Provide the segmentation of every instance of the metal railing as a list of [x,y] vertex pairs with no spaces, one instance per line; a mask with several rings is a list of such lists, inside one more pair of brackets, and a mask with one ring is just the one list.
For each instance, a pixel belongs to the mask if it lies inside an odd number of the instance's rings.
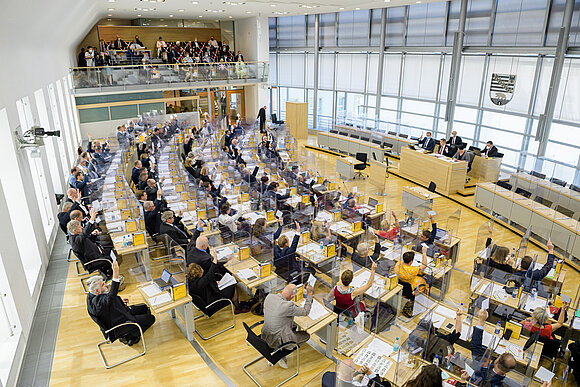
[[220,62],[218,63],[190,64],[149,64],[118,66],[84,67],[75,67],[70,69],[74,89],[101,88],[138,85],[158,85],[162,87],[167,84],[184,83],[194,84],[199,83],[237,83],[268,82],[269,62]]

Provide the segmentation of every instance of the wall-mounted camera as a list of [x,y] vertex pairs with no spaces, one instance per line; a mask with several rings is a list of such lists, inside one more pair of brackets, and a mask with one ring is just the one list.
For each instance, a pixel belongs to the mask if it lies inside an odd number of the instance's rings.
[[36,148],[44,145],[43,138],[53,136],[60,137],[60,131],[48,131],[41,127],[37,126],[33,126],[32,128],[26,131],[21,135],[18,130],[14,132],[15,139],[17,143],[19,149],[28,148]]

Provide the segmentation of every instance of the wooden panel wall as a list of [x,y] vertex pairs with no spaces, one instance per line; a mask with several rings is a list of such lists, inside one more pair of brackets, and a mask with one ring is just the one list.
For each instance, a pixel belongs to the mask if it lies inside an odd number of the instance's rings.
[[98,26],[99,39],[106,41],[110,41],[115,39],[117,34],[122,39],[126,41],[132,41],[136,34],[146,47],[153,50],[157,41],[159,36],[163,37],[163,41],[192,41],[197,37],[198,41],[208,41],[213,36],[217,41],[221,40],[221,33],[220,29],[208,28],[174,27],[140,26]]

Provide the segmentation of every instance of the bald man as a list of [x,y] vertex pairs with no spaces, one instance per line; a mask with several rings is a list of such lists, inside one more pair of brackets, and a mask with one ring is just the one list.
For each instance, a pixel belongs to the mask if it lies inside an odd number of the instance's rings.
[[323,386],[330,385],[335,385],[336,387],[359,386],[365,374],[369,380],[367,386],[375,387],[380,386],[391,386],[386,382],[382,384],[379,377],[366,366],[362,366],[357,372],[356,366],[353,360],[348,358],[338,364],[337,373],[328,371],[323,375],[322,384]]
[[[277,294],[271,293],[265,298],[264,305],[264,324],[261,333],[261,338],[272,348],[278,348],[282,343],[293,342],[300,345],[304,343],[311,337],[308,333],[303,331],[295,331],[294,320],[294,316],[305,316],[309,314],[312,305],[314,289],[309,284],[307,287],[307,296],[306,301],[303,307],[299,306],[292,300],[297,293],[296,285],[290,284],[285,287],[282,292]],[[283,368],[288,368],[284,358],[278,364]]]
[[[199,219],[197,226],[193,233],[193,234],[187,247],[186,259],[187,265],[195,263],[202,267],[205,273],[209,271],[213,258],[209,251],[209,242],[207,236],[200,236],[203,231],[203,224]],[[225,273],[226,271],[222,264],[218,263],[218,272]]]

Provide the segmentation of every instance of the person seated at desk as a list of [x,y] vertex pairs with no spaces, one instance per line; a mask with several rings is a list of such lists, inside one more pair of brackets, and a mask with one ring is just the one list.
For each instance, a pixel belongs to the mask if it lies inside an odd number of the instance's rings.
[[230,204],[226,202],[220,208],[220,214],[218,218],[218,222],[222,225],[228,228],[235,235],[233,236],[237,238],[249,235],[249,226],[247,222],[243,222],[239,220],[242,216],[241,210],[233,214]]
[[367,291],[373,286],[375,273],[377,264],[373,262],[371,266],[371,274],[366,284],[358,288],[354,288],[350,285],[354,276],[352,270],[345,270],[341,275],[341,283],[336,285],[329,294],[329,302],[334,299],[336,307],[342,310],[351,312],[355,319],[359,313],[365,313],[365,304],[359,300],[359,296],[363,295]]
[[449,157],[451,157],[453,154],[450,147],[447,144],[445,139],[440,139],[439,142],[439,146],[437,152],[437,154]]
[[[114,247],[112,240],[109,234],[104,233],[98,225],[99,224],[95,224],[95,228],[89,237],[95,242],[99,244],[104,250],[110,252]],[[70,220],[76,220],[80,222],[84,227],[85,220],[80,210],[74,210],[70,212]]]
[[486,146],[481,152],[481,155],[489,158],[492,157],[499,157],[499,152],[497,148],[493,143],[492,141],[487,141]]
[[388,219],[384,219],[381,223],[381,230],[378,231],[378,236],[387,240],[391,241],[395,240],[396,237],[400,235],[399,223],[394,211],[392,211],[392,215],[394,219],[393,227],[390,229],[390,223]]
[[399,281],[404,282],[409,284],[414,294],[423,293],[427,293],[427,283],[424,277],[421,276],[427,266],[427,247],[423,246],[422,249],[422,262],[420,266],[412,266],[416,252],[410,251],[405,252],[402,257],[402,261],[398,261],[395,265],[394,272],[397,274]]
[[362,386],[361,382],[366,375],[369,380],[366,386],[373,387],[391,387],[391,383],[387,380],[381,381],[379,376],[370,370],[367,366],[362,366],[357,372],[356,366],[353,360],[348,358],[339,363],[337,373],[329,371],[325,372],[322,378],[322,387],[347,387]]
[[317,221],[313,219],[310,234],[310,240],[321,243],[326,245],[335,241],[332,235],[329,227],[327,227],[326,222]]
[[418,142],[419,145],[428,152],[433,152],[433,151],[435,147],[435,141],[431,136],[431,132],[427,132],[425,137],[421,136]]
[[357,245],[356,250],[352,253],[351,261],[357,264],[362,267],[366,267],[369,257],[372,262],[377,262],[378,258],[379,259],[381,247],[379,241],[379,239],[376,234],[372,233],[372,237],[375,243],[373,253],[370,257],[369,255],[370,249],[369,243],[365,242],[362,242]]
[[[87,311],[90,316],[101,328],[101,330],[107,330],[129,321],[139,324],[143,333],[156,322],[155,316],[151,314],[149,308],[144,304],[129,306],[118,294],[121,279],[118,262],[114,261],[112,264],[112,279],[110,290],[107,292],[107,285],[101,276],[94,276],[88,279],[86,283],[89,293],[87,296]],[[140,334],[137,328],[132,325],[116,329],[109,334],[109,338],[119,338],[119,341],[126,345],[131,346],[139,342],[140,338]]]
[[274,264],[276,267],[276,273],[289,282],[292,280],[291,275],[294,273],[301,271],[301,266],[296,255],[296,251],[300,238],[300,225],[296,220],[295,225],[297,234],[294,235],[291,245],[287,236],[283,235],[278,238],[273,250],[274,260]]
[[138,189],[135,191],[135,195],[139,202],[143,205],[144,202],[147,201],[147,195],[145,191],[146,190],[142,190]]
[[68,236],[67,225],[70,220],[70,213],[71,208],[74,204],[70,202],[65,202],[62,207],[62,211],[57,214],[60,229],[64,232],[68,239]]
[[181,210],[179,216],[175,216],[173,211],[169,210],[162,213],[161,218],[162,222],[159,229],[159,234],[166,234],[174,241],[184,247],[188,245],[189,239],[187,232],[180,227],[184,227],[180,224],[181,220]]
[[548,250],[548,254],[547,261],[541,269],[530,269],[531,264],[532,266],[533,261],[532,257],[528,256],[524,256],[520,264],[520,270],[513,273],[521,278],[523,283],[525,278],[529,278],[533,281],[542,281],[543,278],[547,276],[551,269],[553,265],[555,257],[554,252],[554,246],[549,239],[547,244]]
[[471,152],[466,151],[466,147],[465,145],[461,145],[453,156],[452,158],[455,160],[464,161],[468,163],[467,173],[471,170],[472,163],[474,159],[474,154]]
[[[147,182],[147,187],[145,187],[145,191],[147,196],[147,200],[150,201],[154,201],[157,196],[157,190],[158,192],[157,183],[154,179],[148,179]],[[159,182],[161,185],[164,181],[166,177],[162,177]]]
[[136,160],[138,161],[135,161],[134,166],[132,170],[131,178],[136,187],[137,186],[139,182],[139,177],[141,172],[142,166],[142,164],[140,160]]
[[163,212],[166,206],[163,200],[161,199],[162,191],[158,189],[156,201],[147,201],[143,203],[145,225],[146,229],[150,236],[152,236],[159,233],[159,230],[162,222],[161,219],[161,212]]
[[547,324],[546,323],[549,317],[546,311],[546,308],[542,307],[535,308],[531,317],[526,318],[523,322],[523,328],[531,332],[533,334],[540,330],[540,337],[548,339],[554,340],[553,333],[563,326],[566,318],[568,306],[567,302],[563,302],[559,312],[558,318],[556,322]]
[[[310,336],[306,331],[295,331],[294,316],[307,316],[310,312],[312,306],[314,290],[312,286],[306,285],[307,295],[306,300],[303,307],[298,306],[293,300],[297,293],[296,285],[290,284],[283,289],[281,293],[271,293],[267,295],[264,301],[264,322],[261,333],[261,337],[267,344],[271,348],[276,348],[285,343],[293,342],[300,346],[309,340]],[[282,368],[287,368],[287,364],[285,359],[281,359],[278,363]]]
[[138,182],[135,187],[139,190],[145,190],[148,186],[147,182],[150,178],[151,177],[149,173],[146,168],[142,168],[139,175]]
[[87,264],[92,261],[99,259],[99,261],[90,264],[85,268],[90,272],[97,270],[104,274],[109,279],[113,273],[111,266],[112,260],[110,254],[112,250],[106,250],[90,237],[97,226],[95,221],[96,217],[96,211],[91,208],[89,221],[83,227],[80,221],[76,220],[71,220],[67,225],[67,229],[69,233],[69,243],[73,251],[77,257],[83,264]]
[[[471,377],[470,383],[477,385],[482,385],[496,387],[502,387],[506,374],[516,366],[516,360],[512,354],[505,352],[495,359],[483,357],[488,349],[482,344],[483,338],[483,331],[488,315],[487,310],[480,310],[478,314],[478,320],[477,325],[473,328],[473,332],[471,342],[471,352],[474,360],[481,363],[481,367],[477,367]],[[462,380],[467,380],[462,371]],[[466,384],[457,384],[461,386],[466,386]]]
[[432,228],[431,230],[423,230],[421,234],[418,237],[418,243],[412,247],[416,251],[420,251],[422,245],[425,244],[429,248],[433,248],[437,232],[437,224],[434,220],[432,215],[428,215]]
[[408,381],[405,385],[405,387],[443,387],[443,381],[441,369],[437,366],[433,364],[429,364],[422,367],[421,372],[413,379]]
[[231,300],[234,306],[234,314],[246,313],[250,310],[247,308],[241,308],[239,303],[236,285],[235,283],[220,290],[218,286],[219,280],[219,267],[217,263],[217,256],[214,251],[212,260],[210,263],[209,269],[206,273],[199,264],[192,263],[187,266],[186,275],[189,294],[198,296],[206,305],[221,299],[227,299]]

